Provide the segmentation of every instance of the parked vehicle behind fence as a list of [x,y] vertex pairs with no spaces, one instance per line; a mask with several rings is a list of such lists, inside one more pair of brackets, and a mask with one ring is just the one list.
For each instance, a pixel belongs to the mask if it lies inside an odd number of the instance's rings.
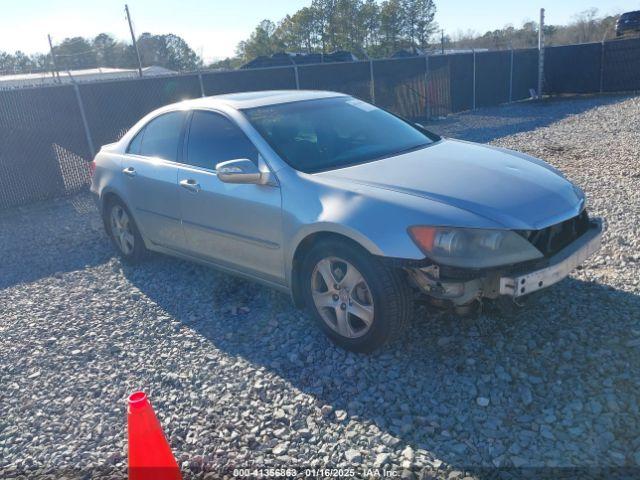
[[232,94],[191,100],[163,107],[144,117],[117,142],[103,147],[96,157],[91,189],[97,197],[107,230],[124,260],[137,263],[151,250],[203,263],[290,292],[296,305],[307,307],[330,338],[346,349],[369,352],[401,334],[411,320],[416,295],[463,312],[487,299],[518,298],[557,283],[598,248],[603,224],[587,215],[584,193],[545,162],[514,151],[443,138],[372,105],[340,93],[303,91],[273,91]]
[[638,11],[633,11],[624,13],[620,16],[616,22],[616,36],[621,37],[626,34],[633,33],[640,33],[640,10]]

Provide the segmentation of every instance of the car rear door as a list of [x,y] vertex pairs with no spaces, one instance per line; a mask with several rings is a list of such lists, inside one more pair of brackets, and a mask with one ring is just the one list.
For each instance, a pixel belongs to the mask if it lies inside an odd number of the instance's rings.
[[180,206],[187,247],[192,254],[239,271],[256,275],[269,280],[281,283],[284,278],[281,219],[281,193],[278,185],[232,184],[222,182],[217,178],[215,167],[220,162],[233,159],[246,158],[258,163],[259,159],[258,150],[234,122],[220,113],[196,110],[189,119],[183,156],[183,163],[178,172]]
[[164,113],[151,120],[133,139],[122,162],[122,172],[128,205],[145,239],[164,247],[181,250],[185,247],[184,233],[181,224],[177,182],[178,164],[187,113],[183,111]]

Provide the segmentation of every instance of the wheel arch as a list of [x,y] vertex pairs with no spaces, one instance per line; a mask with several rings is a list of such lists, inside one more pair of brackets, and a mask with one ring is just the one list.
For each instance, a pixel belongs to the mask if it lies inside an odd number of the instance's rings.
[[126,205],[121,195],[117,191],[109,189],[103,192],[100,198],[100,207],[103,212],[110,202],[117,200],[121,202]]
[[304,308],[305,305],[300,276],[302,269],[301,267],[305,257],[310,250],[321,241],[326,241],[333,240],[346,243],[370,254],[376,254],[376,252],[366,247],[362,243],[347,235],[335,231],[325,230],[320,230],[309,233],[300,240],[297,244],[291,259],[290,288],[294,303],[297,308]]
[[106,231],[109,232],[110,227],[106,218],[108,204],[114,200],[122,203],[126,208],[133,219],[146,247],[151,248],[143,229],[143,227],[138,220],[137,215],[125,199],[124,195],[116,189],[112,188],[105,188],[101,193],[99,199],[99,207],[101,216],[103,220]]
[[112,189],[106,189],[101,192],[98,201],[98,205],[100,213],[106,229],[108,233],[110,229],[107,218],[109,205],[114,201],[118,201],[122,203],[126,206],[122,196],[116,191]]

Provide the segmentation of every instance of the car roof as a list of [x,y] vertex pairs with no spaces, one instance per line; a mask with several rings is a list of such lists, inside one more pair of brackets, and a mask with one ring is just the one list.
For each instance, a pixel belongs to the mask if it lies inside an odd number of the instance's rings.
[[257,91],[217,95],[189,100],[175,105],[183,105],[192,108],[215,108],[216,106],[225,105],[237,109],[243,109],[307,100],[346,96],[342,93],[326,91],[300,90],[269,90],[267,91]]

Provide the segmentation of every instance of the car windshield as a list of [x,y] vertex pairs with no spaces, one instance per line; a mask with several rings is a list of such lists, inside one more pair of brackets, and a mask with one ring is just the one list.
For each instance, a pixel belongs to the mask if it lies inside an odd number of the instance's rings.
[[336,97],[279,104],[242,110],[251,123],[281,157],[293,168],[306,173],[313,173],[367,162],[422,148],[434,142],[438,137],[420,129],[389,113],[365,102],[349,97]]

